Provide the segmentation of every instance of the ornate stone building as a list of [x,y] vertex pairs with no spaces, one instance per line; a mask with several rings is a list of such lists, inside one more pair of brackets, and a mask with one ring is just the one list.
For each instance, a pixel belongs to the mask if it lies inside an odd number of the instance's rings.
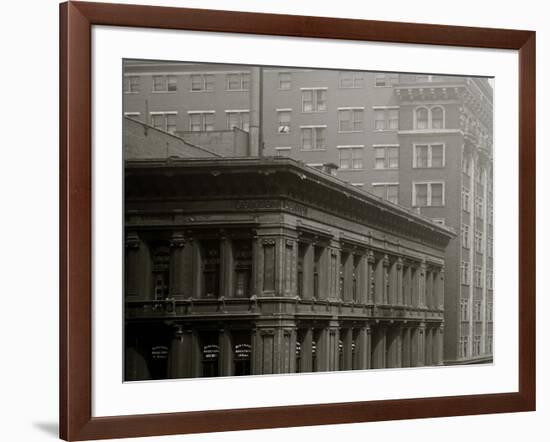
[[126,326],[126,380],[307,372],[434,365],[443,364],[444,251],[455,231],[354,187],[330,175],[289,158],[214,158],[135,160],[127,161],[125,170],[126,262],[125,306]]

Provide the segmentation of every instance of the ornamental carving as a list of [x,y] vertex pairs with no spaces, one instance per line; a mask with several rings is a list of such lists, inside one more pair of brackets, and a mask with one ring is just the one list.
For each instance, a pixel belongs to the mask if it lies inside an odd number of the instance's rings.
[[275,245],[275,239],[263,239],[262,241],[262,245],[264,246],[268,246]]
[[140,240],[137,234],[128,234],[125,241],[125,247],[129,249],[138,249],[140,245]]

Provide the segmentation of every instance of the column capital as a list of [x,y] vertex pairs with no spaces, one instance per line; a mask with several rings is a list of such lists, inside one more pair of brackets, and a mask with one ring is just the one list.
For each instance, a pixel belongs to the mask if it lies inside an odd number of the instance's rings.
[[130,232],[126,234],[125,243],[125,247],[129,249],[138,249],[140,246],[140,241],[141,243],[139,236],[134,232]]
[[181,232],[174,232],[170,240],[170,247],[173,248],[180,248],[184,247],[186,241],[185,240],[184,234]]
[[403,262],[404,262],[402,258],[403,257],[398,257],[397,262],[396,260],[396,265],[398,270],[401,270],[403,266]]
[[385,267],[389,267],[390,265],[390,260],[387,254],[384,254],[383,261],[383,266]]
[[374,254],[372,250],[369,250],[367,253],[367,260],[369,264],[374,264],[375,262],[375,258]]

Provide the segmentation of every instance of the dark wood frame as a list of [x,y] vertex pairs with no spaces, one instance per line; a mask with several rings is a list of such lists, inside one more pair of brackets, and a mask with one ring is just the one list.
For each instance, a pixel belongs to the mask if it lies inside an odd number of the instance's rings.
[[[329,18],[95,3],[68,2],[60,5],[60,437],[66,440],[82,440],[329,424],[526,411],[536,410],[535,380],[535,143],[535,32],[523,31]],[[289,36],[506,49],[519,51],[519,214],[519,392],[446,397],[273,407],[107,417],[92,417],[91,412],[91,347],[91,196],[91,25],[106,25]]]

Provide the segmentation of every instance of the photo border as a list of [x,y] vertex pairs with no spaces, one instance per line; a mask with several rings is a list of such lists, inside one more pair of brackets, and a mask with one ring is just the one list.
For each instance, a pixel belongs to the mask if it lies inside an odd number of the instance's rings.
[[[524,31],[303,16],[99,3],[68,2],[60,5],[60,424],[60,438],[67,440],[100,439],[345,423],[526,411],[534,411],[536,406],[535,379],[535,275],[536,271],[535,192],[535,32]],[[519,55],[519,283],[518,291],[519,315],[519,391],[506,393],[340,403],[102,417],[92,417],[92,245],[91,42],[92,25],[121,26],[315,38],[322,38],[517,50]]]

